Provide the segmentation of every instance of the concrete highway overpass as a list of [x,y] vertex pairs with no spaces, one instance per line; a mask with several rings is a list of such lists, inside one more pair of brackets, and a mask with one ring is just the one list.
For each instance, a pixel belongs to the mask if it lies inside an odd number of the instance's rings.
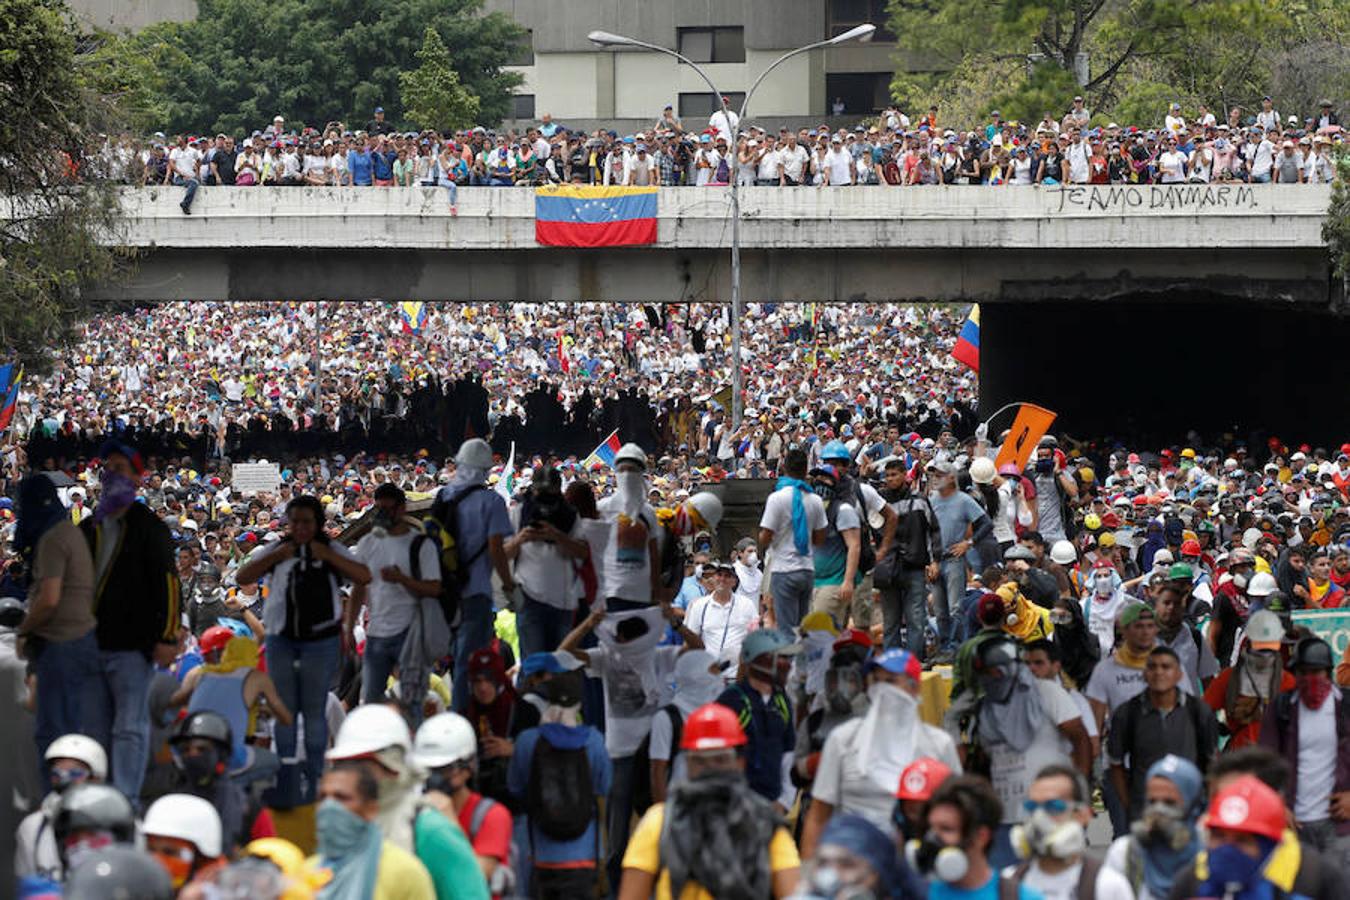
[[[1334,278],[1320,233],[1330,198],[1328,186],[1179,185],[1066,187],[750,188],[742,191],[743,296],[748,300],[851,302],[982,302],[981,405],[991,411],[1010,399],[1031,399],[1058,411],[1065,429],[1173,438],[1191,428],[1344,440],[1350,395],[1327,379],[1350,336],[1344,281]],[[178,209],[182,188],[125,189],[126,226],[118,240],[143,252],[132,281],[95,289],[98,296],[143,301],[296,299],[522,301],[724,301],[729,299],[729,197],[726,188],[670,188],[661,190],[655,246],[593,250],[539,247],[535,242],[533,191],[508,188],[460,189],[458,217],[450,217],[446,191],[432,188],[202,188],[189,217]]]
[[[1327,186],[1178,185],[1110,187],[751,188],[742,191],[743,296],[748,300],[813,301],[992,301],[1103,300],[1194,291],[1230,298],[1325,306],[1337,300],[1319,233],[1331,194]],[[201,188],[190,217],[180,211],[181,188],[128,189],[123,193],[128,223],[121,241],[144,252],[136,279],[105,294],[141,300],[286,298],[513,301],[666,300],[729,300],[729,192],[724,188],[667,188],[659,196],[658,243],[650,247],[598,250],[540,247],[535,243],[533,191],[497,188],[460,189],[458,217],[451,217],[443,188]]]

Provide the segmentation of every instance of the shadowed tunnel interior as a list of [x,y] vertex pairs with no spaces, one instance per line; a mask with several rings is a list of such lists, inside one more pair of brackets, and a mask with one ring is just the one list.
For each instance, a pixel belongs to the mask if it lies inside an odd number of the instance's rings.
[[[983,418],[1010,401],[1031,401],[1058,413],[1054,431],[1082,437],[1122,436],[1134,446],[1151,446],[1185,441],[1192,430],[1209,440],[1227,433],[1252,443],[1274,435],[1290,440],[1340,444],[1350,424],[1350,392],[1345,389],[1344,366],[1350,344],[1350,318],[1325,311],[1221,301],[1212,296],[1191,295],[1123,302],[1085,299],[1081,302],[987,303],[981,306],[980,412]],[[1011,423],[1006,414],[991,426],[993,435]]]

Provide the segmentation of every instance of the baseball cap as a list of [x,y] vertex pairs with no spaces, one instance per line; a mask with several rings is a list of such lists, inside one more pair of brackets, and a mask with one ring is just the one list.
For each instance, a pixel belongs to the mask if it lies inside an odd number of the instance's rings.
[[862,629],[850,628],[840,633],[832,646],[832,651],[836,652],[849,646],[857,646],[869,651],[873,648],[873,642],[869,634]]
[[1154,614],[1152,608],[1141,602],[1135,602],[1129,604],[1123,608],[1118,617],[1118,622],[1122,628],[1131,626],[1145,616],[1152,618]]
[[521,663],[520,674],[522,678],[541,673],[557,675],[580,668],[583,663],[570,653],[565,651],[555,651],[553,652],[538,652],[530,654]]
[[742,660],[749,661],[768,654],[775,654],[790,655],[800,652],[800,646],[795,644],[788,635],[776,629],[760,629],[751,633],[743,643],[741,656]]
[[892,648],[869,659],[864,665],[864,674],[877,668],[881,668],[894,674],[906,675],[916,680],[922,678],[922,665],[917,656],[904,648]]

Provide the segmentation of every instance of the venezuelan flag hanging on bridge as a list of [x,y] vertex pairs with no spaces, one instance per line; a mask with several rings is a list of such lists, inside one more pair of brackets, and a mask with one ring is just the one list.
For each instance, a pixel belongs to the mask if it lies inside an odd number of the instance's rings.
[[536,241],[542,245],[581,247],[594,247],[654,244],[657,236],[657,187],[615,187],[576,185],[539,187],[536,191]]
[[404,301],[399,303],[399,310],[402,323],[403,333],[420,334],[426,323],[427,313],[424,302],[418,301]]

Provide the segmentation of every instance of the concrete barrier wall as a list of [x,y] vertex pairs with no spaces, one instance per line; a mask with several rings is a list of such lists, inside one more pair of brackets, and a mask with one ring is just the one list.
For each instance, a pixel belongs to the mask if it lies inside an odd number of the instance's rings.
[[[1147,186],[1087,186],[746,188],[741,191],[743,247],[769,249],[1017,249],[1090,248],[1171,249],[1310,248],[1322,245],[1321,228],[1330,200],[1329,185],[1151,185]],[[188,217],[179,210],[182,188],[125,188],[126,229],[116,241],[135,247],[205,250],[250,248],[432,250],[535,249],[533,191],[526,188],[461,188],[457,217],[452,217],[444,188],[203,187]],[[658,206],[658,248],[670,250],[729,247],[731,234],[729,190],[717,188],[661,188]]]

